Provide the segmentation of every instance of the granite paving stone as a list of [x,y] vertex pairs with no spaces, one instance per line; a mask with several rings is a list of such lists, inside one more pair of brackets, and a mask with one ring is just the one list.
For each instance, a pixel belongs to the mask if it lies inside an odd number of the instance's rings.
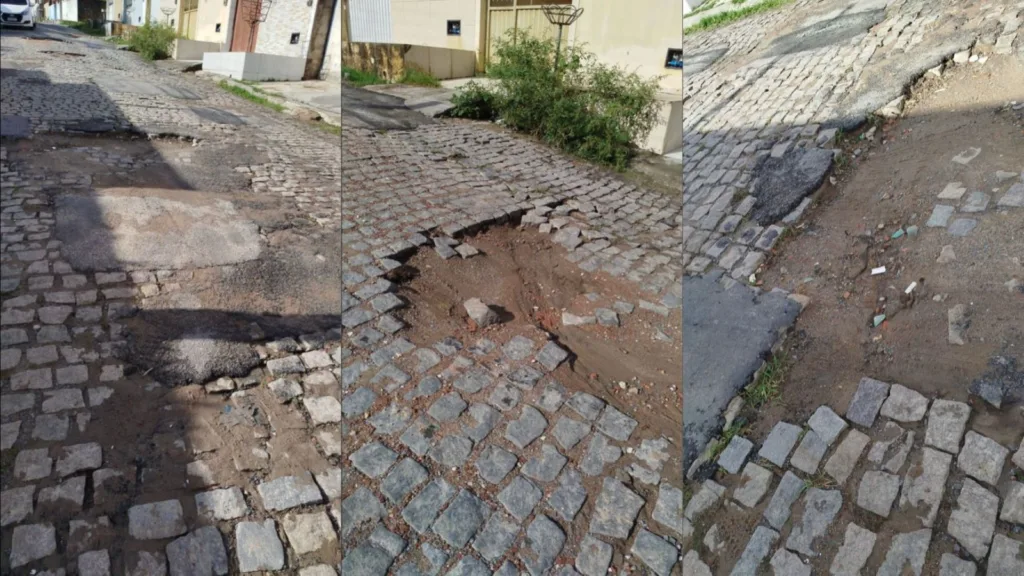
[[426,533],[436,518],[442,507],[457,494],[457,489],[440,478],[435,478],[416,495],[402,511],[402,519],[420,534]]
[[419,486],[427,481],[428,477],[427,470],[412,458],[407,457],[401,460],[384,479],[380,487],[381,493],[393,503],[400,503]]
[[928,420],[925,438],[925,444],[952,454],[957,454],[971,413],[970,406],[965,403],[941,399],[937,399],[933,402],[928,415]]
[[884,560],[877,573],[878,576],[921,576],[932,536],[932,532],[929,528],[908,533],[901,533],[894,535]]
[[689,500],[684,511],[684,516],[689,519],[694,521],[702,514],[716,505],[725,492],[725,487],[711,480],[707,479]]
[[851,429],[840,443],[833,454],[826,463],[823,470],[837,482],[840,486],[844,485],[856,467],[861,455],[871,440],[867,435],[855,429]]
[[584,392],[576,392],[565,404],[580,416],[589,421],[594,421],[600,414],[605,405],[604,401],[594,396]]
[[816,549],[816,541],[824,535],[842,507],[843,499],[841,493],[836,490],[823,490],[816,488],[811,488],[806,494],[804,501],[804,512],[799,523],[794,525],[786,542],[786,548],[810,557],[818,556]]
[[1002,534],[996,534],[993,538],[987,566],[987,576],[1014,576],[1024,573],[1024,553],[1021,548],[1024,543],[1020,538],[1009,537]]
[[670,576],[672,568],[676,565],[679,553],[675,546],[664,539],[644,529],[640,529],[635,537],[631,552],[659,576]]
[[613,549],[611,545],[590,535],[586,535],[580,544],[579,551],[574,563],[575,568],[584,576],[605,576],[612,561]]
[[779,548],[772,557],[769,562],[774,574],[780,576],[810,576],[811,572],[811,567],[804,564],[798,555],[790,552],[783,548]]
[[373,493],[365,487],[360,486],[348,497],[342,501],[341,512],[341,524],[342,537],[346,536],[351,531],[360,527],[377,522],[385,513],[384,507]]
[[780,467],[784,466],[789,455],[799,438],[802,431],[800,427],[784,422],[779,422],[774,427],[765,440],[758,454],[758,456]]
[[331,524],[330,520],[324,511],[310,513],[288,513],[282,520],[282,527],[286,535],[289,546],[295,553],[301,555],[315,552],[337,545],[337,537]]
[[846,418],[850,421],[866,428],[872,427],[881,407],[887,398],[889,393],[890,385],[880,381],[868,378],[862,378],[846,412]]
[[730,573],[731,576],[755,576],[760,573],[760,567],[764,559],[768,557],[772,547],[779,537],[779,533],[764,526],[758,526],[748,541],[744,550]]
[[156,540],[183,535],[187,530],[182,506],[179,500],[165,500],[165,501],[136,505],[128,510],[128,516],[129,532],[132,538],[140,540]]
[[[229,573],[229,560],[220,531],[215,526],[203,526],[173,541],[166,546],[167,560],[170,568],[169,572],[171,576],[182,576],[188,574],[193,574],[197,576],[214,575],[223,576]],[[150,557],[146,559],[148,565],[159,566],[158,570],[163,567],[162,558]]]
[[323,498],[312,476],[308,471],[294,476],[286,476],[262,483],[257,486],[257,490],[262,500],[264,508],[269,511],[281,511],[300,506],[321,503]]
[[968,560],[964,560],[952,554],[947,553],[941,556],[939,566],[939,576],[974,576],[977,572],[977,568],[975,564]]
[[810,429],[816,433],[819,438],[826,446],[830,446],[847,427],[847,423],[830,408],[827,406],[820,406],[811,417],[808,422]]
[[753,443],[742,436],[736,435],[731,440],[719,457],[718,462],[719,466],[731,474],[735,474],[740,470],[753,448]]
[[543,496],[543,492],[534,483],[522,476],[517,476],[497,495],[497,499],[513,517],[521,521],[526,519]]
[[905,476],[900,499],[900,508],[912,511],[926,528],[932,527],[939,510],[942,500],[953,456],[925,446],[915,458]]
[[781,530],[790,517],[793,505],[804,491],[805,485],[801,479],[788,470],[781,480],[772,498],[763,513],[764,517],[772,527]]
[[30,485],[6,490],[0,492],[0,527],[3,527],[21,522],[31,514],[33,510],[33,496],[35,492],[35,486]]
[[341,573],[348,575],[355,574],[361,576],[386,576],[394,560],[385,550],[366,542],[347,551],[341,565]]
[[993,485],[999,481],[1009,450],[990,438],[969,430],[965,436],[963,448],[958,456],[957,465],[961,471],[978,480]]
[[652,515],[652,519],[662,526],[674,532],[682,534],[685,530],[683,525],[686,521],[683,517],[683,491],[667,483],[662,483],[659,487],[659,492],[657,501]]
[[888,518],[895,500],[899,493],[901,481],[898,476],[884,472],[876,471],[869,471],[864,474],[859,485],[857,496],[857,505],[884,518]]
[[531,576],[540,576],[548,573],[553,566],[555,560],[561,552],[566,539],[565,534],[558,524],[542,514],[538,514],[526,529],[526,544],[525,549],[521,548],[519,555]]
[[465,547],[482,525],[491,512],[489,506],[467,490],[462,490],[434,523],[432,529],[448,546],[458,549]]
[[923,419],[927,411],[929,401],[920,393],[898,384],[890,386],[889,396],[881,407],[880,414],[885,417],[898,422],[917,422]]
[[999,505],[999,498],[976,482],[966,478],[957,500],[956,506],[951,513],[947,530],[950,536],[956,539],[975,559],[982,560],[988,555],[989,545],[994,534]]
[[590,432],[591,428],[590,424],[583,423],[566,416],[560,416],[551,430],[551,434],[563,449],[570,450],[575,446]]
[[23,524],[14,527],[11,537],[9,557],[10,567],[17,568],[52,555],[57,551],[56,532],[53,524]]
[[464,464],[473,448],[473,444],[471,440],[465,437],[456,435],[450,435],[442,438],[428,450],[428,457],[432,460],[443,466],[450,468],[455,468],[460,467]]
[[554,481],[568,460],[553,446],[549,444],[542,444],[538,453],[523,465],[522,470],[523,475],[536,481],[544,483]]
[[[400,536],[389,530],[382,524],[378,524],[369,537],[367,541],[372,544],[384,550],[393,558],[398,556],[407,548],[407,542]],[[324,528],[329,531],[330,527],[328,523]]]
[[488,562],[494,562],[501,558],[513,543],[520,529],[519,524],[500,512],[491,515],[473,541],[472,547]]
[[553,371],[563,362],[569,357],[569,352],[564,349],[553,341],[549,341],[541,348],[536,357],[537,363],[544,367],[548,372]]
[[235,486],[231,488],[217,489],[206,492],[199,493],[195,495],[196,508],[199,515],[211,520],[230,520],[242,517],[248,513],[248,508],[241,490]]
[[504,437],[520,449],[524,449],[541,435],[547,427],[547,421],[537,409],[527,405],[523,407],[519,418],[509,423]]
[[1024,526],[1024,483],[1011,481],[1005,491],[1003,502],[999,518],[1001,521],[1018,524]]
[[239,569],[242,573],[256,572],[262,570],[279,570],[284,567],[285,557],[283,546],[278,536],[275,521],[270,518],[261,522],[251,521],[239,522],[235,527],[236,552]]
[[861,574],[863,569],[871,555],[877,538],[876,534],[850,521],[846,528],[843,543],[834,556],[830,568],[830,575],[835,576],[857,576]]
[[770,471],[752,462],[748,462],[744,467],[740,480],[733,492],[733,499],[748,508],[753,508],[758,504],[767,492],[771,484],[773,476]]
[[370,478],[377,478],[384,474],[398,458],[398,455],[381,443],[374,441],[366,444],[351,454],[349,458],[355,468]]
[[822,440],[814,430],[807,430],[804,435],[792,456],[790,460],[790,465],[795,468],[809,475],[813,475],[817,473],[818,467],[828,448],[827,443]]
[[611,478],[605,477],[602,484],[602,489],[595,503],[590,526],[590,533],[620,539],[624,539],[628,537],[638,513],[645,503],[644,499],[624,486],[621,482]]
[[633,419],[611,406],[607,406],[597,422],[596,427],[608,436],[612,438],[623,442],[628,441],[638,423]]
[[497,424],[500,418],[500,413],[489,406],[479,403],[475,403],[470,406],[462,424],[462,430],[465,435],[475,442],[480,442],[488,436]]

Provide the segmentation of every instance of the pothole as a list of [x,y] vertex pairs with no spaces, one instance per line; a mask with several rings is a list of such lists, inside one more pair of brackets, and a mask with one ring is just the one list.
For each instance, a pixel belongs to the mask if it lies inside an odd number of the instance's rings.
[[[615,278],[585,274],[564,258],[562,250],[541,233],[497,227],[463,240],[482,252],[470,258],[442,260],[433,249],[421,249],[390,277],[399,284],[397,293],[407,299],[411,305],[394,313],[410,327],[405,335],[414,342],[436,342],[452,336],[468,347],[482,337],[501,344],[521,335],[540,342],[550,337],[572,353],[571,359],[556,370],[553,377],[571,393],[585,391],[612,402],[636,408],[643,407],[646,420],[641,425],[653,429],[655,434],[681,441],[681,392],[682,363],[678,350],[681,329],[678,311],[664,317],[637,305],[645,296],[635,284]],[[464,302],[475,297],[496,308],[504,321],[482,329],[475,329],[465,311]],[[594,318],[599,315],[608,322],[614,314],[619,325],[600,325]],[[580,317],[586,325],[563,325],[563,311],[570,322]]]
[[85,54],[69,52],[43,50],[45,51],[40,51],[41,53],[60,56],[81,57],[85,57]]

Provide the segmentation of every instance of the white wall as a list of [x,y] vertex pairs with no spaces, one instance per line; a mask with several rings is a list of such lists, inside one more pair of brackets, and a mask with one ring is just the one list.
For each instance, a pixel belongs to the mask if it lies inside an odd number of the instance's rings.
[[[391,0],[392,43],[476,51],[478,45],[479,35],[478,22],[481,5],[481,0]],[[447,20],[461,20],[461,34],[457,36],[448,36],[447,31]]]
[[[305,57],[308,45],[313,13],[316,2],[312,2],[312,6],[308,5],[308,0],[274,0],[265,21],[260,23],[255,51],[259,53],[293,57]],[[299,33],[299,44],[290,44],[291,34]]]
[[341,15],[342,11],[341,0],[335,0],[332,20],[323,67],[326,77],[332,79],[340,79],[342,62],[341,43],[342,30]]
[[60,4],[59,17],[60,20],[71,21],[78,21],[78,4],[77,0],[62,0]]

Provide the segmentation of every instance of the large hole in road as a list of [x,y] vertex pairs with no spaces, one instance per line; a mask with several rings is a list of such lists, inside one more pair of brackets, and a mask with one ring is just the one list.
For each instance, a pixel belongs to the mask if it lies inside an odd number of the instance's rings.
[[[397,272],[400,294],[410,301],[410,305],[396,314],[410,326],[407,337],[415,343],[433,343],[452,336],[468,345],[483,337],[502,344],[520,333],[541,340],[541,331],[572,352],[571,360],[559,367],[553,375],[570,393],[580,391],[590,392],[614,404],[627,405],[643,414],[640,425],[680,443],[682,420],[681,392],[680,315],[674,309],[667,318],[637,307],[630,314],[619,314],[620,326],[562,326],[562,311],[587,317],[599,308],[613,309],[617,301],[636,305],[640,299],[654,300],[628,280],[584,273],[564,257],[564,250],[541,233],[498,227],[463,240],[482,252],[468,259],[442,260],[434,250],[421,249]],[[502,312],[502,323],[479,330],[474,329],[462,303],[476,297]]]

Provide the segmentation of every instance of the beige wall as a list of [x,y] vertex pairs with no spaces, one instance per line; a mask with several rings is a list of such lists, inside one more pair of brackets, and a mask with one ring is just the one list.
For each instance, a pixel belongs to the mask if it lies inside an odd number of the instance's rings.
[[[228,15],[229,7],[224,5],[223,0],[199,0],[197,15],[196,36],[194,40],[205,42],[212,42],[223,43],[227,39],[226,34],[228,27]],[[216,32],[216,24],[220,24],[220,32]]]
[[631,0],[627,2],[611,2],[607,0],[576,0],[576,5],[584,7],[584,13],[573,26],[570,35],[574,42],[586,43],[588,50],[595,53],[603,62],[624,67],[645,76],[664,75],[661,82],[663,91],[675,93],[682,93],[682,74],[680,70],[665,69],[664,64],[666,53],[669,48],[681,48],[683,9],[682,3],[677,0]]
[[327,77],[333,79],[340,79],[341,75],[342,55],[342,38],[343,34],[341,14],[342,16],[342,5],[340,1],[335,5],[323,67],[327,74]]
[[[391,0],[392,43],[464,50],[476,50],[479,42],[479,23],[481,0]],[[461,20],[461,36],[447,36],[447,20]]]

